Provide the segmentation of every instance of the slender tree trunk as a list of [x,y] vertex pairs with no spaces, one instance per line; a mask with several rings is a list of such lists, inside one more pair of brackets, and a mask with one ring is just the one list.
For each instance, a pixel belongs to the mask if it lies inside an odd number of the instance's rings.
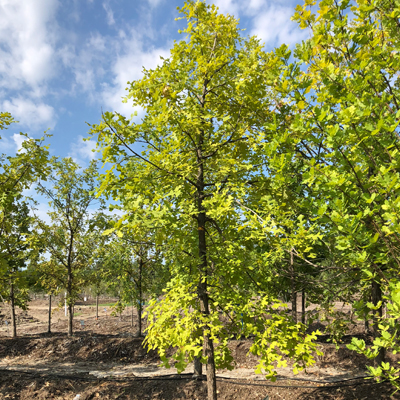
[[291,276],[291,293],[292,313],[292,317],[294,322],[297,323],[297,295],[295,282],[294,267],[293,254],[293,250],[291,250],[290,252],[290,256]]
[[305,324],[306,323],[305,318],[305,291],[303,288],[302,293],[302,310],[301,319],[303,324]]
[[139,277],[138,281],[139,285],[139,296],[138,315],[138,334],[137,332],[138,337],[142,337],[142,279],[143,261],[141,256],[139,259]]
[[67,293],[68,305],[67,303],[68,309],[68,336],[72,336],[73,334],[73,314],[72,293],[72,273],[71,268],[69,265],[68,274],[68,278]]
[[72,231],[71,225],[69,225],[71,230],[70,233],[68,253],[67,264],[67,285],[68,313],[68,336],[73,336],[73,311],[72,296],[73,280],[72,265],[73,267],[72,261],[73,251],[74,239],[74,235]]
[[68,336],[72,336],[73,334],[73,308],[72,304],[68,304]]
[[368,316],[366,316],[364,322],[364,326],[365,332],[367,335],[370,331],[369,324]]
[[[200,310],[206,320],[210,314],[208,288],[208,277],[210,272],[208,267],[206,237],[206,211],[203,204],[205,197],[205,187],[204,164],[206,159],[203,155],[203,149],[205,136],[205,132],[202,128],[199,133],[196,152],[197,164],[198,168],[196,181],[197,193],[196,206],[198,214],[197,217],[197,222],[199,261],[199,269],[200,275],[197,288],[198,292],[198,297],[200,305]],[[206,325],[203,329],[203,344],[204,354],[207,361],[206,366],[207,386],[208,400],[217,400],[216,379],[213,341],[210,336],[210,328]],[[205,79],[202,90],[202,94],[199,99],[202,108],[204,108],[206,103],[207,87],[209,80]]]
[[[192,378],[199,379],[203,376],[203,365],[200,360],[201,360],[201,357],[196,357],[195,355],[194,360],[194,370]],[[198,329],[196,333],[196,336],[199,337],[202,335],[202,330],[200,329]]]
[[96,295],[96,320],[98,320],[98,315],[99,301],[99,297],[100,296]]
[[[206,367],[207,385],[208,400],[217,400],[216,385],[215,360],[214,357],[214,351],[213,342],[211,338],[209,333],[204,333],[204,350],[207,361]],[[203,302],[203,311],[205,314],[209,314],[208,299],[208,295],[205,295]]]
[[195,378],[199,378],[202,376],[203,372],[203,365],[201,362],[199,357],[194,357],[194,370],[193,377]]
[[134,299],[132,299],[131,315],[131,327],[135,326],[134,325]]
[[[370,329],[369,320],[370,313],[368,311],[364,319],[364,329],[366,334],[370,334],[371,333]],[[372,302],[372,295],[370,295],[370,297],[366,300]],[[372,287],[371,285],[371,294],[372,292]]]
[[15,306],[15,302],[14,285],[11,279],[10,286],[10,294],[11,318],[12,332],[12,336],[13,338],[17,337],[16,325]]
[[[382,291],[380,283],[373,281],[372,284],[372,289],[371,293],[372,303],[376,306],[382,299]],[[373,333],[375,338],[380,336],[379,331],[378,324],[381,322],[379,321],[382,316],[383,310],[383,302],[377,311],[373,310]],[[381,365],[381,363],[385,361],[385,348],[380,348],[378,355],[374,360],[374,364],[376,367]]]
[[52,296],[50,293],[49,298],[49,302],[48,319],[48,333],[51,333],[51,316],[52,300]]
[[[207,257],[206,234],[205,228],[206,220],[206,215],[202,203],[204,196],[203,161],[201,159],[198,183],[199,183],[198,204],[199,215],[198,216],[198,233],[199,247],[200,269],[202,276],[198,285],[198,292],[200,303],[200,309],[203,315],[207,316],[210,314],[207,282],[208,272]],[[208,400],[217,400],[215,366],[213,341],[210,336],[209,330],[206,326],[203,333],[204,337],[204,350],[207,361],[206,367],[207,385]]]

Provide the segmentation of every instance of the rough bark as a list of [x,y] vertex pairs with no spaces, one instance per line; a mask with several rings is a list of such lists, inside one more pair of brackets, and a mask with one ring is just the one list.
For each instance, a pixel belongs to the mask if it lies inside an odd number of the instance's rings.
[[202,376],[203,372],[203,365],[201,362],[199,357],[194,357],[194,367],[193,378],[199,378]]
[[96,320],[98,320],[98,315],[99,301],[99,297],[100,296],[96,295]]
[[[203,135],[202,133],[199,142],[198,157],[199,167],[197,180],[198,192],[197,204],[198,216],[198,235],[200,267],[201,278],[198,284],[198,293],[200,304],[200,309],[203,315],[207,316],[210,314],[207,281],[208,273],[206,235],[206,215],[203,204],[204,194],[204,170],[203,161],[201,150],[203,143]],[[209,331],[206,326],[203,333],[204,337],[204,350],[207,361],[206,366],[207,386],[208,400],[217,400],[215,366],[213,342],[210,337]]]
[[301,320],[304,325],[306,323],[305,316],[305,292],[303,288],[301,295],[302,293],[302,303]]

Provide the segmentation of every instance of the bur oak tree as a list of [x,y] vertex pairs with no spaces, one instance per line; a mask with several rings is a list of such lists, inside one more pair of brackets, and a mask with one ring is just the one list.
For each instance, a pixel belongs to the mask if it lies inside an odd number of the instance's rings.
[[[197,355],[207,366],[208,399],[216,399],[215,368],[232,367],[232,358],[226,342],[235,334],[256,335],[252,351],[261,355],[260,370],[264,368],[269,376],[274,376],[272,360],[285,364],[282,353],[295,358],[294,369],[313,363],[311,336],[303,336],[300,324],[295,324],[282,312],[272,310],[273,297],[258,290],[257,280],[252,277],[252,266],[248,263],[240,232],[243,213],[237,202],[245,202],[250,186],[263,172],[258,150],[260,123],[269,111],[270,104],[263,80],[265,64],[261,42],[253,37],[243,39],[234,17],[219,14],[216,7],[207,5],[204,1],[187,1],[180,11],[187,23],[186,39],[175,43],[169,58],[162,60],[155,70],[143,70],[143,78],[128,84],[128,94],[125,101],[143,109],[145,114],[141,122],[135,123],[117,113],[105,112],[101,124],[92,126],[91,134],[96,135],[104,162],[112,166],[103,177],[100,191],[121,202],[126,211],[120,222],[134,228],[144,223],[157,230],[158,240],[168,246],[172,277],[160,301],[152,301],[148,308],[147,344],[151,348],[157,348],[167,367],[170,361],[166,356],[166,350],[170,345],[176,349],[172,359],[180,372]],[[240,321],[241,312],[247,317],[242,332]],[[229,330],[223,321],[230,318],[232,323]],[[268,309],[273,316],[265,320]]]
[[[304,28],[310,29],[312,37],[298,46],[294,52],[295,62],[290,62],[292,53],[287,46],[282,46],[271,55],[271,68],[266,71],[266,81],[280,97],[279,115],[268,127],[275,135],[275,140],[265,144],[265,151],[275,188],[287,186],[295,160],[302,160],[300,187],[304,187],[307,195],[300,200],[308,211],[298,216],[304,226],[292,240],[319,241],[328,245],[335,254],[336,273],[343,277],[342,283],[351,284],[359,289],[360,299],[355,305],[360,316],[370,312],[375,338],[373,349],[369,356],[376,356],[376,368],[370,370],[376,375],[388,373],[388,364],[384,363],[385,350],[395,343],[387,340],[389,329],[396,338],[394,318],[386,322],[382,312],[385,292],[389,298],[398,298],[398,282],[400,238],[399,233],[399,129],[400,107],[399,67],[400,13],[399,2],[394,0],[380,1],[372,0],[344,1],[324,0],[319,2],[316,15],[310,8],[318,2],[306,0],[303,6],[299,5],[293,18]],[[312,247],[299,252],[302,257],[312,262]],[[365,352],[365,343],[355,341],[353,348]]]
[[[24,190],[30,189],[33,184],[39,179],[46,179],[48,171],[48,154],[47,147],[43,145],[44,138],[32,139],[21,133],[24,138],[21,149],[13,156],[0,155],[0,274],[1,284],[0,291],[4,299],[10,302],[13,336],[16,336],[15,307],[17,305],[23,308],[27,307],[28,293],[22,271],[29,257],[30,244],[29,239],[31,235],[32,218],[29,214],[28,204],[23,195]],[[9,113],[1,112],[0,117],[0,130],[15,122]]]
[[94,192],[96,185],[96,161],[92,161],[88,168],[83,169],[70,158],[65,158],[61,160],[56,159],[52,160],[52,174],[48,179],[49,185],[38,185],[38,192],[49,199],[50,210],[48,214],[51,222],[47,222],[37,219],[37,232],[39,245],[44,247],[49,255],[48,262],[44,262],[38,265],[43,267],[43,274],[48,277],[47,281],[66,291],[66,298],[68,309],[68,335],[73,335],[73,308],[82,288],[87,283],[88,271],[95,249],[93,242],[93,234],[97,225],[102,223],[103,219],[101,213],[102,199],[96,199]]

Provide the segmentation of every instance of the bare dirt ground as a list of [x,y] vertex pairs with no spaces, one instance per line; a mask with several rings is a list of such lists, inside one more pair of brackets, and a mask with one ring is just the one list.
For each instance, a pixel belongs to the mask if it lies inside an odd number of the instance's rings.
[[[0,310],[0,399],[74,399],[78,400],[101,399],[163,399],[167,400],[184,399],[206,399],[206,381],[192,379],[191,373],[178,375],[173,368],[168,370],[159,367],[160,362],[156,353],[145,349],[142,344],[142,339],[133,337],[137,330],[135,312],[133,326],[131,326],[131,309],[127,310],[120,316],[112,316],[109,305],[99,307],[100,318],[96,320],[94,303],[80,303],[75,306],[74,338],[67,338],[67,320],[62,309],[53,309],[51,334],[47,334],[48,305],[46,300],[31,301],[28,312],[18,311],[18,338],[11,338],[9,328],[4,321],[8,319],[8,310],[3,306]],[[325,356],[318,357],[316,366],[294,376],[289,368],[279,368],[277,380],[274,384],[253,372],[258,358],[248,354],[251,340],[235,340],[230,343],[236,363],[235,371],[218,371],[218,392],[219,400],[237,399],[290,400],[336,399],[341,400],[400,399],[400,394],[391,395],[394,390],[389,385],[363,379],[367,360],[350,352],[343,343],[337,351],[332,344],[326,342],[328,336],[322,336],[320,346]],[[363,328],[361,324],[352,329],[362,337]],[[345,336],[344,343],[350,339]]]

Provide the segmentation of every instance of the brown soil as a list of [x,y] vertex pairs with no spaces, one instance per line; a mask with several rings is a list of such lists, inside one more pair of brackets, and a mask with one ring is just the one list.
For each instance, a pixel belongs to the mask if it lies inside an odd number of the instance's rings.
[[[81,304],[75,307],[75,335],[71,339],[66,336],[67,322],[63,309],[53,311],[52,334],[47,334],[47,301],[37,300],[31,303],[28,312],[18,312],[18,338],[10,338],[8,328],[3,321],[0,328],[0,399],[77,399],[81,400],[98,399],[164,399],[168,400],[183,399],[206,399],[206,382],[192,379],[191,374],[176,375],[175,371],[158,368],[159,358],[155,352],[149,352],[143,347],[141,338],[135,338],[136,324],[132,328],[130,310],[117,317],[110,316],[110,308],[102,306],[100,319],[96,322],[94,305]],[[236,369],[232,372],[218,371],[218,399],[299,400],[330,399],[346,400],[353,399],[400,399],[398,394],[391,396],[394,390],[390,385],[358,378],[365,375],[366,359],[351,352],[342,344],[338,350],[330,343],[326,343],[327,337],[321,337],[320,346],[324,353],[324,357],[318,357],[316,366],[294,377],[289,368],[278,369],[278,382],[272,383],[253,373],[258,358],[247,354],[252,340],[238,340],[229,342],[236,362]],[[354,333],[362,334],[362,325],[354,327]],[[0,315],[7,315],[7,311],[3,306]]]

